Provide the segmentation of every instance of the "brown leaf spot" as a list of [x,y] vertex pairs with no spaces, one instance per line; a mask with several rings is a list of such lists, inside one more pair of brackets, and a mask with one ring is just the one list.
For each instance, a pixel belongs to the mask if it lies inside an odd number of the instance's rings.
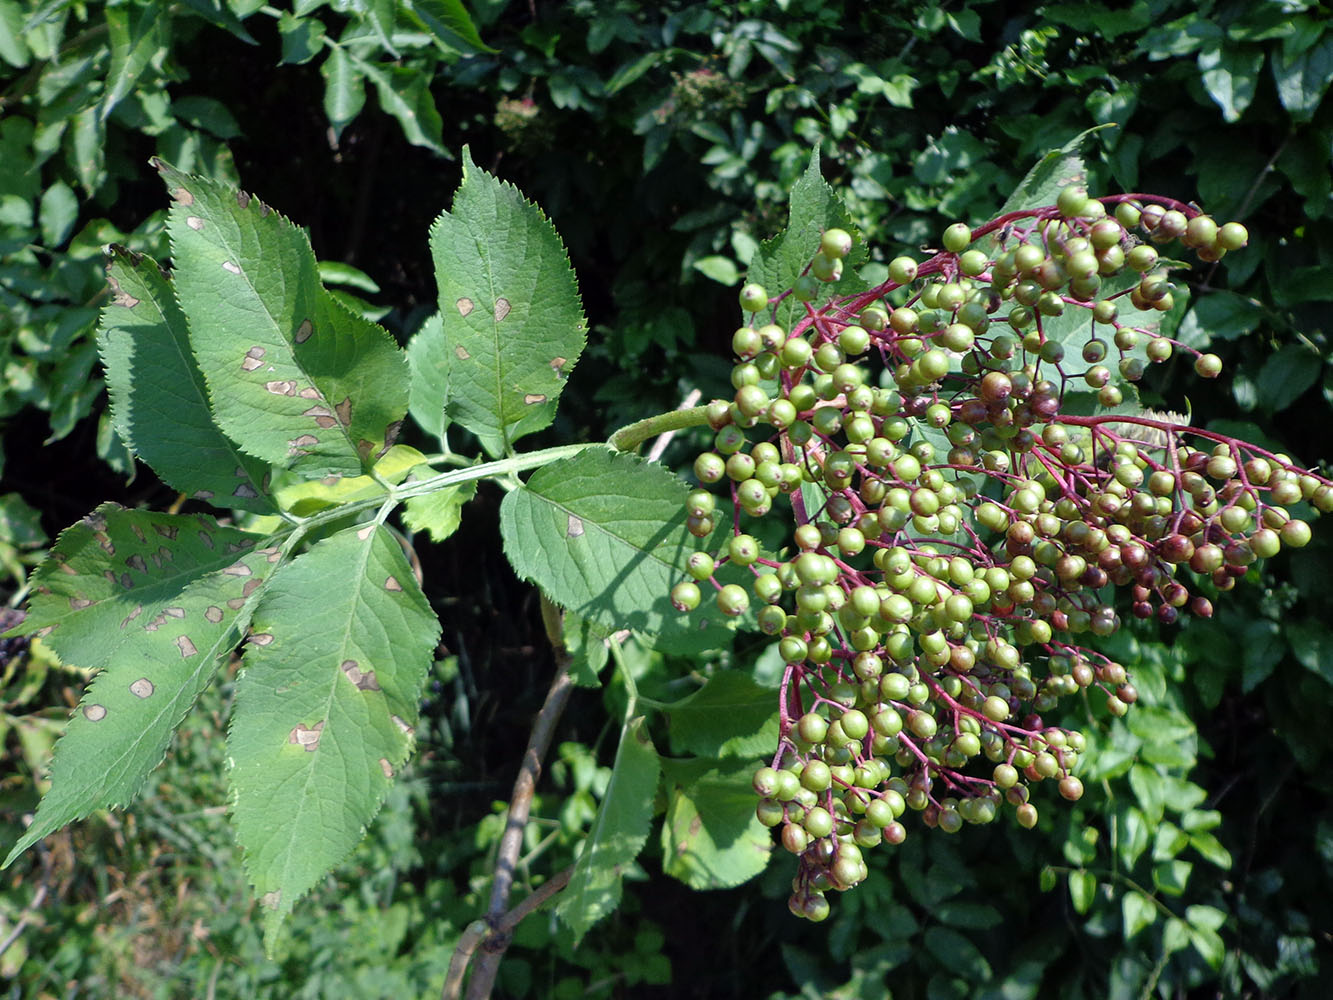
[[303,412],[303,416],[312,417],[317,425],[321,428],[326,429],[334,426],[337,422],[332,412],[326,406],[318,405],[310,408]]
[[58,624],[44,627],[35,631],[33,635],[39,638],[43,638],[51,634],[58,626]]
[[309,339],[313,333],[313,325],[310,319],[306,317],[298,327],[294,335],[295,342],[299,344],[303,343]]
[[98,722],[105,718],[107,714],[107,710],[105,706],[98,704],[90,704],[83,707],[83,713],[86,719],[92,722]]
[[132,589],[134,585],[133,581],[128,572],[121,574],[119,581],[123,588],[127,589]]
[[165,546],[159,546],[156,555],[164,562],[171,562],[174,558],[174,554],[170,549]]
[[154,524],[153,527],[156,532],[163,537],[173,541],[177,536],[178,532],[178,527],[173,525],[164,525]]
[[277,546],[256,549],[256,553],[264,556],[269,563],[276,563],[281,557],[281,551]]
[[215,495],[213,491],[205,490],[198,490],[193,496],[194,499],[208,500],[212,499]]
[[385,589],[392,592],[399,592],[403,589],[399,581],[393,576],[391,575],[386,578],[384,585]]
[[62,561],[57,564],[57,565],[61,572],[63,572],[69,575],[77,575],[79,572],[67,563]]
[[255,577],[249,580],[243,585],[242,593],[244,597],[249,597],[252,592],[262,585],[263,579]]
[[277,890],[273,890],[264,894],[260,900],[261,905],[267,908],[277,910],[281,899],[281,892]]
[[217,624],[224,618],[224,612],[217,606],[210,606],[205,609],[204,614],[205,619],[211,623]]
[[407,722],[397,715],[391,715],[391,719],[394,723],[403,733],[408,734],[412,733],[412,728]]
[[180,607],[168,607],[163,609],[163,613],[170,617],[178,619],[184,619],[186,615],[185,609]]
[[304,434],[288,441],[288,452],[289,456],[295,456],[309,454],[309,448],[319,443],[319,439],[315,435]]
[[298,393],[298,397],[305,399],[319,399],[323,396],[316,387],[309,386],[301,389]]
[[243,562],[238,561],[225,568],[223,574],[241,577],[247,577],[252,575],[252,569]]
[[524,394],[524,404],[533,405],[545,402],[547,398],[546,394],[534,393]]
[[702,820],[700,816],[696,814],[691,821],[689,825],[689,836],[692,838],[697,837],[702,828]]
[[474,309],[474,303],[469,297],[460,297],[456,302],[456,306],[461,316],[466,317]]
[[242,273],[241,268],[235,263],[231,261],[223,261],[222,268],[232,274],[239,275]]
[[506,298],[501,297],[496,300],[495,305],[494,316],[497,323],[503,321],[511,311],[512,307],[510,301]]
[[187,659],[197,654],[198,650],[188,636],[182,635],[177,638],[176,644],[180,650],[182,657]]
[[567,537],[573,538],[582,536],[585,532],[584,525],[581,519],[572,514],[568,515],[567,533]]
[[198,231],[202,230],[204,227],[204,219],[194,216],[187,216],[186,221],[186,225],[193,230]]
[[351,402],[349,397],[345,397],[342,401],[335,406],[335,412],[339,420],[343,426],[350,426],[350,416]]
[[274,380],[265,383],[265,388],[269,393],[277,395],[282,395],[291,397],[296,395],[296,382],[289,380]]
[[113,304],[127,308],[133,308],[139,304],[140,300],[126,292],[119,290],[113,299]]
[[84,598],[70,597],[69,603],[72,610],[82,610],[92,606],[95,602],[90,599]]
[[238,610],[242,608],[246,602],[244,598],[233,598],[226,602],[227,607],[233,610]]
[[376,457],[382,457],[392,447],[398,436],[403,424],[403,420],[398,420],[390,423],[386,426],[384,434],[383,446]]
[[158,630],[161,625],[165,623],[166,619],[165,615],[159,614],[144,626],[144,630],[150,632],[154,632]]
[[274,635],[270,633],[255,633],[250,636],[248,641],[253,644],[259,646],[266,646],[272,643],[274,639]]
[[245,357],[241,363],[242,369],[247,372],[254,371],[261,367],[263,363],[259,358]]
[[394,772],[391,764],[387,758],[380,758],[379,763],[382,771],[386,778],[387,779],[392,779],[394,775]]
[[207,548],[211,550],[215,548],[215,544],[210,534],[206,531],[200,530],[198,533],[201,541]]
[[456,345],[454,352],[457,358],[461,360],[466,360],[470,358],[469,352],[461,345]]
[[375,531],[375,524],[369,524],[360,529],[357,530],[357,536],[360,541],[366,541]]
[[239,207],[243,210],[247,208],[251,200],[251,195],[244,191],[238,191],[236,194],[236,200]]
[[193,204],[194,200],[193,194],[183,187],[178,187],[172,193],[173,199],[178,203],[184,206],[189,206]]
[[231,492],[233,496],[239,498],[254,498],[259,496],[259,492],[250,485],[246,483],[242,483]]
[[129,567],[143,573],[147,573],[147,565],[144,557],[140,554],[136,554],[124,560]]
[[310,728],[299,724],[292,729],[289,735],[288,743],[302,746],[308,752],[314,752],[318,747],[321,733],[326,723],[322,720]]
[[129,615],[120,622],[120,627],[123,628],[139,616],[142,612],[144,606],[140,605],[136,605]]
[[551,368],[559,373],[567,362],[566,358],[557,356],[549,362]]
[[149,679],[145,678],[141,678],[130,684],[130,691],[136,696],[142,699],[150,696],[154,693],[155,687]]

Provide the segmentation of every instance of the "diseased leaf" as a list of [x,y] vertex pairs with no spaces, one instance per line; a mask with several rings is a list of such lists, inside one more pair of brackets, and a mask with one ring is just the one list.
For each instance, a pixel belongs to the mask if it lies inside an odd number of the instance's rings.
[[666,469],[628,454],[591,447],[572,458],[549,464],[534,474],[525,486],[509,493],[501,504],[501,530],[506,554],[518,575],[537,583],[556,602],[608,629],[627,628],[662,636],[664,641],[724,644],[730,636],[723,622],[684,618],[670,604],[669,589],[685,575],[685,559],[703,545],[685,529],[684,485]]
[[112,246],[106,272],[114,296],[103,310],[96,341],[105,370],[114,428],[123,441],[168,484],[179,491],[217,506],[269,513],[276,509],[267,491],[268,464],[243,453],[213,422],[206,386],[191,349],[187,324],[166,276],[151,258]]
[[586,327],[576,281],[563,244],[545,215],[513,187],[476,168],[466,147],[463,153],[463,179],[452,208],[437,219],[430,233],[448,361],[448,416],[476,434],[491,454],[503,453],[521,436],[545,428],[553,420],[559,395],[584,346]]
[[726,888],[741,884],[761,872],[767,865],[772,849],[772,834],[756,817],[752,779],[755,767],[752,761],[719,764],[688,783],[670,788],[669,803],[662,831],[663,871],[695,889]]
[[175,268],[173,280],[180,305],[190,320],[190,341],[206,380],[217,425],[252,455],[310,478],[362,473],[392,445],[407,407],[408,373],[405,357],[385,330],[347,311],[319,282],[315,258],[306,233],[251,196],[181,172],[160,160],[154,161],[174,199],[168,226]]
[[62,533],[46,562],[37,571],[25,629],[34,629],[66,664],[99,669],[55,751],[50,786],[31,825],[6,859],[6,865],[31,844],[95,809],[126,805],[136,796],[149,772],[161,762],[172,733],[239,639],[276,549],[255,549],[256,537],[221,526],[204,516],[155,514],[106,505]]
[[422,690],[440,625],[421,592],[400,547],[386,527],[367,524],[324,539],[275,573],[254,616],[228,739],[234,824],[245,855],[245,868],[265,911],[265,937],[270,949],[285,915],[301,897],[352,850],[379,809],[394,774],[408,758]]
[[710,678],[703,688],[669,710],[672,745],[679,751],[705,757],[756,756],[769,752],[777,744],[779,729],[776,691],[757,684],[749,674],[734,670],[719,670]]
[[568,885],[556,910],[557,914],[574,932],[576,944],[591,927],[619,905],[623,876],[646,843],[653,813],[653,805],[661,767],[643,717],[628,718],[623,726],[612,773],[596,817]]

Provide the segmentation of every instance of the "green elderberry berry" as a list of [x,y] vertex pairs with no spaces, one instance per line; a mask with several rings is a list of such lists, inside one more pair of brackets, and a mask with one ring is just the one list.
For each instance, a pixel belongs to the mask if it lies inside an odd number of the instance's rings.
[[843,229],[832,228],[825,231],[821,237],[820,250],[825,256],[832,259],[840,259],[846,257],[851,251],[853,244],[853,237]]
[[756,313],[768,306],[769,298],[767,292],[762,285],[755,283],[750,283],[743,286],[739,295],[740,304],[743,310],[752,313]]
[[971,240],[971,230],[966,224],[959,222],[950,225],[943,233],[942,242],[944,249],[952,253],[960,253],[966,249]]

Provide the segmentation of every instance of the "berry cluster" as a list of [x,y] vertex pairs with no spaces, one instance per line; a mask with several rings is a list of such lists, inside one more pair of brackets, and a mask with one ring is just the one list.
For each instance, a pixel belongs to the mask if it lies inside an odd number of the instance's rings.
[[[1122,387],[1139,379],[1147,365],[1189,351],[1200,376],[1219,375],[1221,362],[1160,334],[1154,317],[1173,308],[1173,288],[1156,246],[1178,240],[1209,262],[1247,243],[1243,225],[1215,221],[1170,199],[1138,195],[1096,199],[1071,186],[1049,207],[1005,215],[976,231],[952,224],[931,259],[896,258],[883,285],[848,297],[835,294],[854,237],[829,228],[804,274],[779,297],[752,283],[739,296],[752,321],[734,334],[733,397],[708,406],[715,442],[693,465],[701,486],[688,497],[688,525],[699,538],[712,534],[720,486],[733,502],[733,534],[721,552],[696,552],[671,598],[682,613],[698,608],[708,587],[723,615],[740,615],[756,600],[759,628],[776,638],[786,667],[780,697],[780,746],[754,778],[759,817],[801,861],[790,901],[792,912],[818,921],[828,914],[827,889],[847,890],[866,877],[863,849],[905,839],[904,813],[947,832],[993,820],[1007,804],[1024,828],[1038,822],[1030,786],[1050,780],[1069,801],[1084,793],[1075,769],[1086,738],[1042,719],[1065,696],[1101,691],[1110,714],[1122,716],[1138,697],[1124,666],[1077,642],[1119,628],[1115,594],[1128,588],[1132,615],[1172,623],[1182,611],[1211,615],[1210,596],[1231,588],[1251,563],[1311,538],[1304,514],[1333,511],[1333,484],[1279,454],[1125,404]],[[790,501],[796,524],[784,559],[766,558],[741,518],[765,516],[782,496]],[[725,562],[749,569],[749,587],[718,581],[716,571]],[[775,321],[788,297],[800,305],[789,329]]]

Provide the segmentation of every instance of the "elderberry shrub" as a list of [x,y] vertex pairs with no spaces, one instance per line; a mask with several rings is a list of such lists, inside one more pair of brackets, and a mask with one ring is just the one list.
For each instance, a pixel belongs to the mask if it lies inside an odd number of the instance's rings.
[[[827,891],[850,889],[868,875],[862,852],[906,838],[905,813],[945,832],[993,821],[1007,806],[1025,829],[1038,822],[1031,787],[1048,780],[1071,802],[1084,793],[1075,771],[1087,744],[1082,733],[1043,721],[1062,697],[1098,692],[1110,714],[1122,716],[1138,697],[1126,668],[1079,641],[1113,634],[1121,624],[1114,595],[1128,588],[1132,615],[1172,623],[1183,613],[1211,616],[1210,594],[1230,590],[1253,562],[1310,540],[1304,513],[1333,511],[1333,483],[1280,454],[1124,403],[1121,385],[1178,352],[1192,353],[1197,374],[1215,378],[1221,361],[1161,334],[1152,318],[1173,308],[1173,287],[1157,246],[1178,240],[1207,262],[1245,245],[1246,230],[1166,198],[1136,195],[1096,199],[1071,186],[1050,207],[1007,214],[976,230],[950,225],[935,256],[891,260],[888,281],[864,293],[819,302],[818,288],[835,282],[854,240],[845,231],[827,230],[796,288],[775,295],[749,284],[740,295],[750,323],[735,334],[734,398],[708,406],[715,444],[694,463],[701,484],[687,499],[689,529],[702,538],[713,530],[718,486],[744,515],[759,517],[788,501],[795,524],[786,558],[763,558],[737,516],[732,542],[717,553],[696,555],[672,598],[682,612],[698,607],[708,592],[722,614],[741,615],[756,600],[760,629],[775,637],[786,666],[779,699],[780,741],[771,763],[755,772],[758,816],[800,860],[789,908],[810,920],[828,916]],[[751,588],[717,582],[714,571],[728,561],[750,568]],[[791,296],[804,305],[790,330],[778,325],[779,306]]]

